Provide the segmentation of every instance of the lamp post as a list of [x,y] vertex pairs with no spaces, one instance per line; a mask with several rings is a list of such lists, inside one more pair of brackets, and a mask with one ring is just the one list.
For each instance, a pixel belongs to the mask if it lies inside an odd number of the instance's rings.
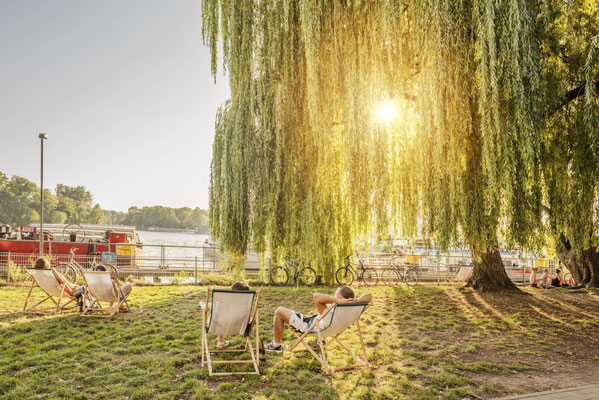
[[44,133],[40,133],[38,137],[39,137],[41,146],[40,149],[41,153],[40,154],[40,234],[39,257],[43,256],[44,252],[43,241],[44,240],[43,235],[43,230],[44,208],[44,197],[43,174],[43,159],[44,153],[43,148],[45,139],[48,139],[48,135]]

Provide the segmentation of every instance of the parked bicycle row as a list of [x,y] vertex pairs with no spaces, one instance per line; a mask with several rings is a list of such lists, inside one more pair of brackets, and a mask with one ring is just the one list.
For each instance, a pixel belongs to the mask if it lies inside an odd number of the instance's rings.
[[[397,285],[401,282],[409,286],[413,286],[417,284],[419,280],[418,272],[415,268],[407,266],[399,261],[397,258],[391,260],[387,267],[378,271],[375,268],[365,265],[363,260],[358,260],[358,264],[350,261],[351,254],[345,258],[345,265],[337,269],[335,273],[335,282],[341,286],[347,286],[351,285],[356,281],[369,286],[373,286],[378,284],[391,285]],[[276,266],[270,269],[270,282],[275,285],[280,286],[284,286],[288,284],[294,284],[307,286],[311,286],[315,284],[318,277],[316,271],[309,265],[304,265],[298,260],[291,259],[285,256],[283,266]]]

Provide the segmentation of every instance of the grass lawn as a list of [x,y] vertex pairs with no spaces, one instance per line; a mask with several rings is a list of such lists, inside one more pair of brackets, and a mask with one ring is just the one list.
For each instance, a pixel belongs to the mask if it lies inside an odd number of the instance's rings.
[[[371,370],[338,373],[333,378],[320,374],[320,364],[307,353],[284,360],[280,354],[267,353],[267,362],[261,365],[262,376],[208,377],[207,369],[200,368],[200,315],[198,301],[205,298],[205,286],[134,287],[130,300],[135,312],[118,315],[111,319],[80,318],[77,313],[68,312],[55,316],[24,315],[19,312],[27,292],[25,287],[0,286],[0,399],[38,398],[99,399],[362,399],[433,399],[492,398],[507,394],[543,390],[599,382],[599,296],[594,292],[581,291],[524,289],[527,294],[481,294],[452,287],[419,286],[414,288],[398,287],[357,288],[358,295],[368,290],[374,295],[373,305],[361,318]],[[261,336],[267,344],[272,338],[272,313],[277,306],[283,305],[304,313],[314,313],[310,289],[263,287],[260,311]],[[335,348],[328,354],[341,356],[337,363],[347,362],[349,358]],[[357,350],[358,339],[346,334],[346,343]],[[316,290],[333,294],[335,287],[323,287]],[[143,302],[143,313],[136,310]],[[232,342],[241,344],[241,337]],[[36,298],[42,298],[37,288]]]

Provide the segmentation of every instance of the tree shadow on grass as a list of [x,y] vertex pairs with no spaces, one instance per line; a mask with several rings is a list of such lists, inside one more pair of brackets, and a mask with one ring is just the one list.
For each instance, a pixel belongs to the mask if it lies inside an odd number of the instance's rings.
[[[596,309],[588,310],[572,302],[567,302],[561,299],[554,295],[553,291],[552,290],[548,291],[537,291],[534,296],[540,299],[547,304],[549,304],[568,311],[572,313],[575,313],[588,318],[594,318],[599,319],[599,314]],[[568,295],[580,293],[581,292],[575,291],[568,291],[564,293]],[[593,299],[594,296],[590,296],[585,299]],[[580,300],[576,298],[572,299]]]
[[[544,320],[554,322],[556,327],[562,327],[571,328],[572,326],[569,322],[574,312],[584,316],[588,316],[588,313],[583,312],[575,307],[571,307],[566,303],[559,301],[548,301],[546,297],[541,297],[535,293],[531,294],[527,292],[525,296],[512,293],[506,293],[480,294],[476,292],[464,293],[465,299],[474,307],[482,308],[489,311],[498,319],[504,322],[516,325],[526,333],[526,327],[524,326],[532,321]],[[513,319],[513,315],[519,315],[520,322]]]

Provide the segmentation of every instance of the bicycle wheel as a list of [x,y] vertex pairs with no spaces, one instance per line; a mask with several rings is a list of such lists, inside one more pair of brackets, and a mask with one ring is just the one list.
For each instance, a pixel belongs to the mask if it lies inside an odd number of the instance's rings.
[[362,273],[362,280],[364,284],[369,286],[373,286],[377,284],[379,279],[376,270],[373,268],[365,268]]
[[284,286],[287,284],[289,277],[287,270],[280,266],[276,266],[270,270],[270,275],[269,273],[270,280],[273,285],[280,286]]
[[343,268],[338,269],[335,275],[336,280],[339,285],[342,286],[348,286],[352,284],[353,282],[354,277],[352,271],[350,271],[350,269],[346,267],[341,267]]
[[312,286],[316,282],[317,276],[316,272],[313,268],[309,267],[304,267],[306,268],[301,269],[298,278],[299,282],[307,286]]
[[103,266],[105,270],[111,273],[111,277],[115,280],[118,280],[119,276],[117,268],[112,264],[108,263],[100,263],[93,266],[92,270],[97,271],[99,266]]
[[398,284],[400,280],[400,276],[396,269],[394,268],[386,268],[380,272],[382,273],[381,274],[380,279],[382,283],[390,286],[392,285],[396,285]]
[[409,286],[413,286],[417,284],[419,280],[418,274],[415,268],[409,268],[405,270],[404,278],[404,282]]
[[54,267],[54,269],[66,278],[69,282],[74,283],[75,283],[77,276],[77,269],[76,269],[72,266],[68,264],[59,264]]

